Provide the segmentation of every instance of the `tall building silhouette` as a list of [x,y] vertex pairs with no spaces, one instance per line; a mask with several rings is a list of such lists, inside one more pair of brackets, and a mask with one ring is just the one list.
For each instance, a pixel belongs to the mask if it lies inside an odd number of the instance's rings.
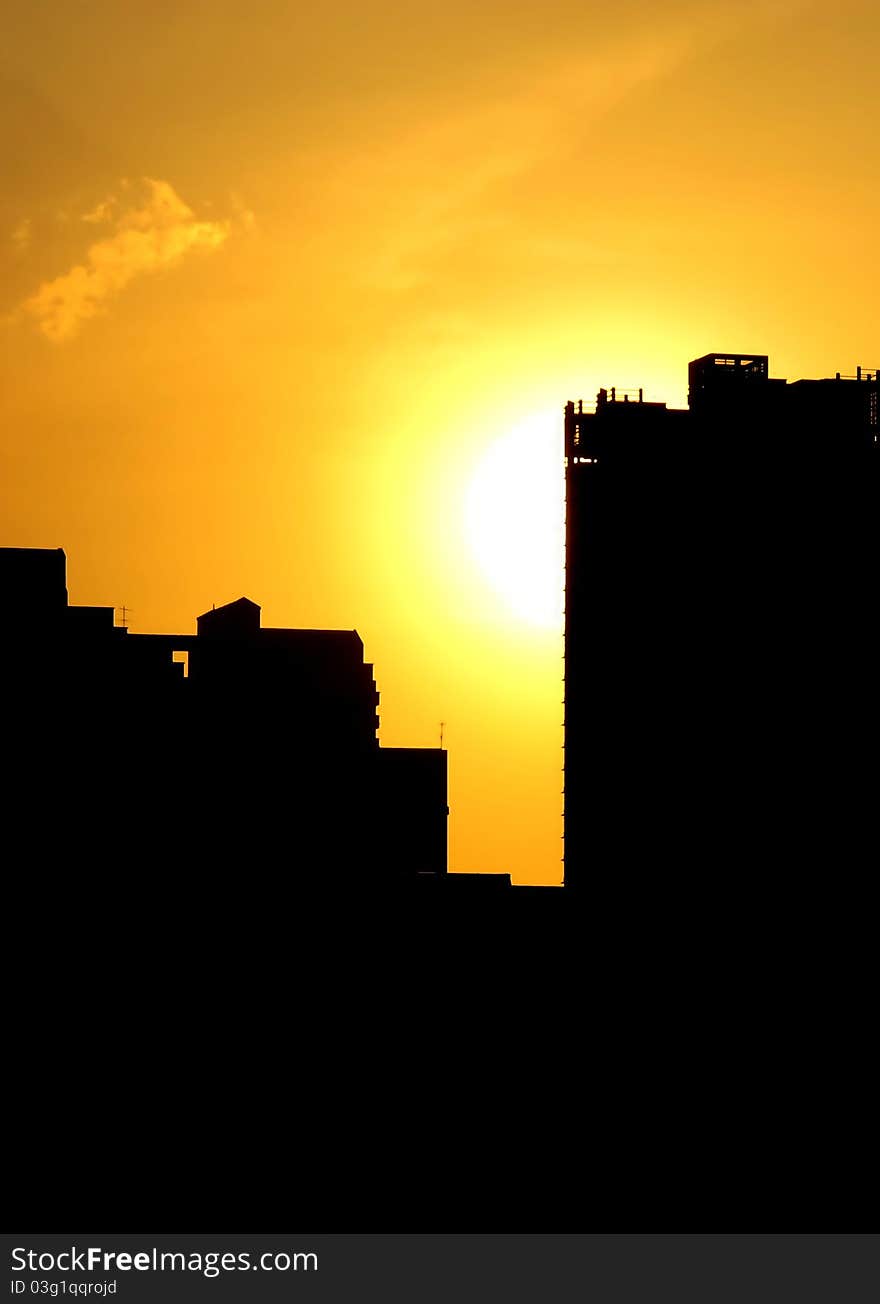
[[594,406],[568,402],[565,411],[566,540],[565,697],[565,883],[585,896],[651,892],[673,899],[685,877],[739,892],[747,876],[812,878],[817,864],[847,874],[868,863],[876,707],[878,371],[791,383],[770,377],[765,354],[712,354],[689,363],[689,407],[680,411],[645,399],[642,390],[600,389]]

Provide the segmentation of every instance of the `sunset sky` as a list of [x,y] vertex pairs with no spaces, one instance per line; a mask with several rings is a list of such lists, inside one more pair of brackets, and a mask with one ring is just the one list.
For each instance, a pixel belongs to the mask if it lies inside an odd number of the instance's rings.
[[263,605],[263,624],[357,628],[376,672],[385,745],[436,746],[442,720],[450,758],[452,868],[511,872],[519,882],[559,882],[562,850],[561,425],[565,400],[593,397],[599,385],[644,386],[646,397],[684,404],[688,359],[716,349],[769,352],[773,376],[819,376],[880,364],[876,256],[880,208],[877,0],[667,3],[662,0],[400,3],[281,3],[277,0],[31,0],[7,13],[1,62],[0,546],[65,547],[72,602],[129,606],[134,631],[190,632],[204,609],[246,595]]

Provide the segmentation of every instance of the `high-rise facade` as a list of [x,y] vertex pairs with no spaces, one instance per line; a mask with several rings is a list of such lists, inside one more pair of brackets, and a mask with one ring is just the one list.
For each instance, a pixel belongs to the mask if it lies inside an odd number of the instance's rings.
[[600,390],[594,407],[566,405],[565,882],[574,891],[626,893],[629,884],[653,883],[658,893],[672,896],[685,877],[742,884],[744,874],[808,874],[816,855],[849,870],[865,857],[875,701],[877,537],[878,371],[791,383],[771,378],[766,355],[712,353],[689,364],[689,408],[676,411],[635,391]]

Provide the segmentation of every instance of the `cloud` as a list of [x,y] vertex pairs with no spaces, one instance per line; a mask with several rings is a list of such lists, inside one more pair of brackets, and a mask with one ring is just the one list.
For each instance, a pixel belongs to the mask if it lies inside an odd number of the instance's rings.
[[[386,137],[324,169],[330,194],[326,207],[335,220],[352,222],[347,246],[358,251],[360,282],[371,289],[400,296],[414,293],[461,294],[462,268],[469,266],[469,284],[480,284],[481,272],[509,263],[508,286],[520,285],[532,270],[547,264],[613,263],[617,256],[613,244],[590,234],[589,213],[599,207],[590,197],[619,189],[622,173],[590,177],[590,161],[607,123],[646,92],[675,93],[676,81],[727,41],[791,19],[808,0],[678,0],[621,28],[617,16],[595,40],[569,42],[571,49],[538,50],[531,64],[524,60],[515,82],[487,95],[463,100],[459,107],[444,102],[409,120],[396,118]],[[637,10],[633,0],[621,0],[624,10]]]
[[[142,205],[123,209],[114,220],[114,233],[90,245],[83,260],[65,273],[43,284],[21,305],[47,339],[57,343],[73,337],[82,325],[103,310],[105,304],[137,277],[175,265],[192,249],[217,249],[230,233],[229,221],[199,221],[167,181],[144,178],[144,199]],[[109,222],[115,201],[111,197],[83,217],[88,222]]]
[[[672,73],[688,55],[692,38],[680,30],[630,40],[620,49],[604,47],[594,54],[579,52],[548,67],[541,63],[512,90],[400,128],[383,144],[327,173],[335,191],[333,208],[344,212],[343,191],[359,195],[358,217],[366,205],[388,210],[388,219],[379,223],[380,235],[363,254],[362,277],[371,287],[399,294],[421,289],[431,282],[446,285],[465,248],[479,249],[479,262],[513,245],[532,208],[541,206],[543,177],[535,178],[536,170],[570,167],[565,156],[581,133],[636,92]],[[547,252],[552,251],[559,234],[556,228],[543,237]]]
[[109,196],[107,199],[99,203],[90,211],[81,215],[81,220],[87,223],[98,224],[102,224],[107,223],[111,220],[113,208],[116,202],[115,196]]

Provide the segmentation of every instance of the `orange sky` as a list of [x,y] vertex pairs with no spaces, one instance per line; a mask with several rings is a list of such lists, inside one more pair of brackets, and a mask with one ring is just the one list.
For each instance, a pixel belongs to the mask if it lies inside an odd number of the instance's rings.
[[[519,881],[558,882],[561,851],[561,630],[523,619],[511,577],[489,576],[474,537],[474,514],[485,522],[485,544],[512,529],[518,568],[535,555],[554,585],[552,526],[562,404],[607,384],[644,385],[648,397],[683,403],[688,358],[717,349],[768,351],[773,375],[822,375],[880,362],[875,283],[880,177],[876,162],[878,5],[866,3],[616,3],[607,13],[583,0],[434,5],[160,0],[33,1],[8,15],[0,68],[0,261],[2,269],[0,544],[65,547],[73,602],[130,605],[133,629],[186,632],[204,608],[246,594],[262,604],[265,624],[358,628],[381,689],[382,742],[435,746],[443,719],[450,753],[452,868],[511,871]],[[500,498],[531,482],[541,502],[512,519]],[[512,479],[494,499],[485,467],[510,466]]]

